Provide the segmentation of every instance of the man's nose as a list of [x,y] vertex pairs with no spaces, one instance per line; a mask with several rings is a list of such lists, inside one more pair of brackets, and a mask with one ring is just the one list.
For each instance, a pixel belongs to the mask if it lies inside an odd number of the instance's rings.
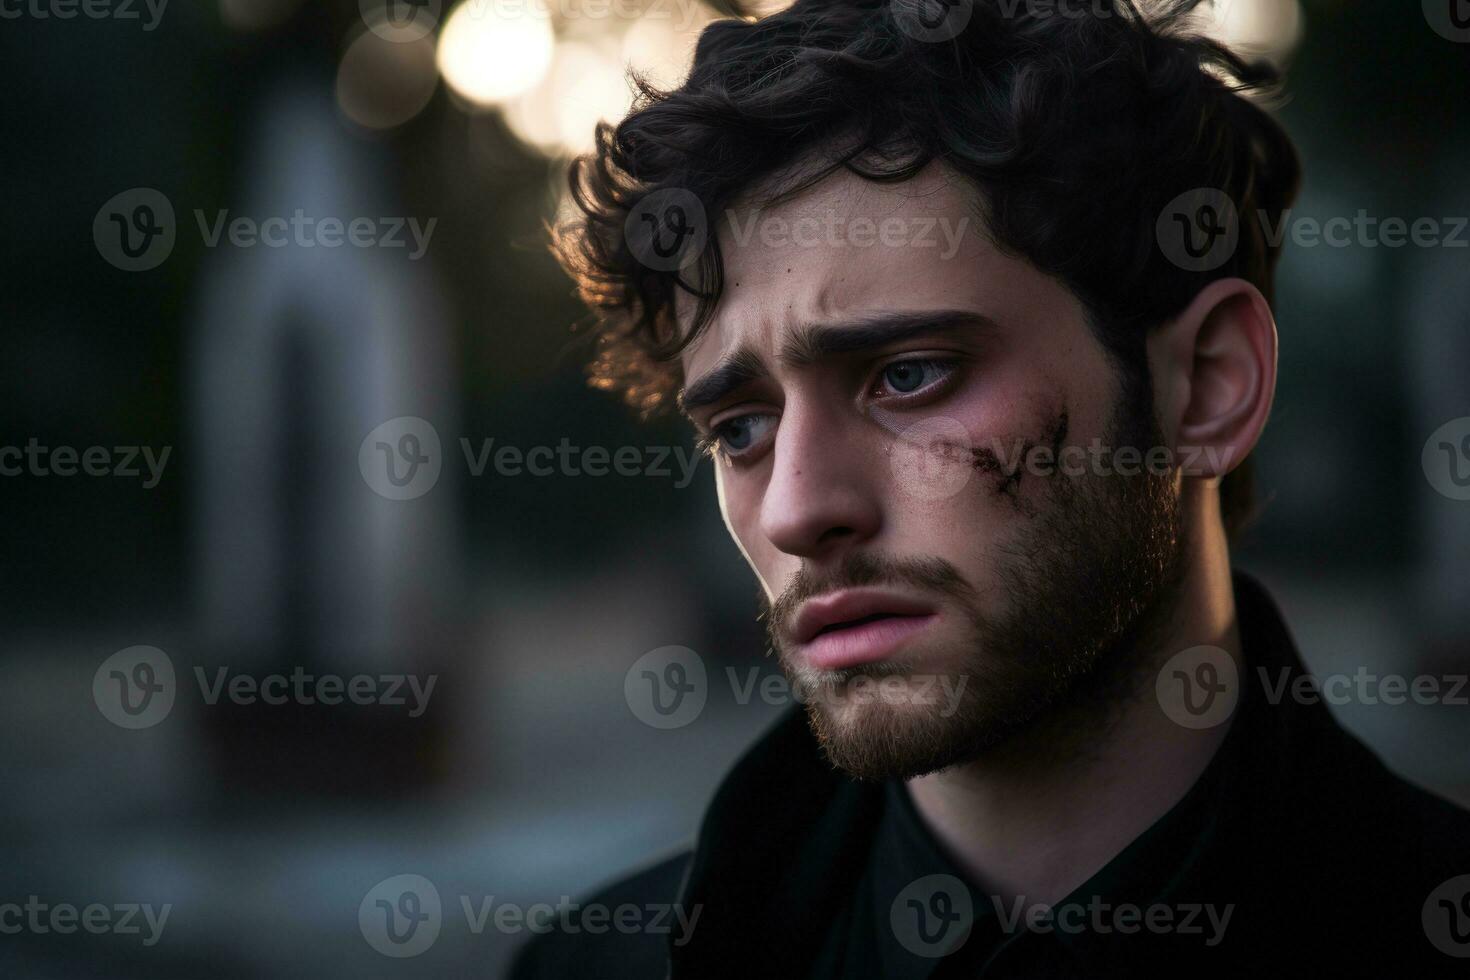
[[868,541],[878,533],[883,519],[878,490],[883,484],[884,462],[881,449],[864,441],[856,420],[843,419],[840,408],[787,403],[775,438],[773,468],[761,506],[761,530],[775,547],[786,553],[812,560],[827,558]]

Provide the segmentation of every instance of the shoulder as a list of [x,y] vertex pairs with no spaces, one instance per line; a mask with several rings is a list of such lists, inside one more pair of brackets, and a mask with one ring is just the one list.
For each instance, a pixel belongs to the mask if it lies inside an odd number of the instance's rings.
[[1368,948],[1379,944],[1396,950],[1391,961],[1401,967],[1413,965],[1418,976],[1450,975],[1446,955],[1460,957],[1470,951],[1470,945],[1463,934],[1462,910],[1470,910],[1470,812],[1391,773],[1364,786],[1366,820],[1355,819],[1350,810],[1336,819],[1354,830],[1340,835],[1340,862],[1360,869],[1347,888],[1332,895],[1333,903],[1341,906],[1344,894],[1363,904],[1362,912],[1344,915],[1361,935],[1372,935]]
[[1391,842],[1401,851],[1396,856],[1416,873],[1415,884],[1421,886],[1447,877],[1470,874],[1470,812],[1458,805],[1413,784],[1391,771],[1379,785],[1384,787],[1377,810],[1383,815],[1381,842]]
[[1450,869],[1470,858],[1470,810],[1410,781],[1355,735],[1334,723],[1330,737],[1319,751],[1303,753],[1312,771],[1301,778],[1318,805],[1313,807],[1337,835],[1354,839],[1360,852],[1368,845],[1377,850],[1399,850],[1401,858],[1415,857],[1427,869]]
[[[1334,753],[1310,756],[1319,769],[1303,775],[1301,790],[1294,798],[1290,891],[1298,909],[1298,926],[1304,918],[1340,937],[1341,950],[1361,963],[1388,949],[1400,964],[1442,965],[1430,931],[1435,899],[1451,891],[1456,902],[1470,894],[1470,812],[1404,778],[1345,730],[1334,742]],[[1435,969],[1419,975],[1441,975]]]
[[549,929],[522,946],[514,958],[509,976],[514,980],[550,980],[556,978],[588,976],[664,980],[668,969],[667,949],[671,936],[677,938],[683,922],[675,905],[692,852],[687,849],[610,883],[559,911]]

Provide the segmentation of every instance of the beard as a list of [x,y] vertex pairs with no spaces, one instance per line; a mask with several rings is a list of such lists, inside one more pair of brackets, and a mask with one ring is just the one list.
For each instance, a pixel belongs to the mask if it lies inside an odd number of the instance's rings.
[[[1059,760],[1082,754],[1137,689],[1148,668],[1150,640],[1175,610],[1183,577],[1185,544],[1175,472],[1144,467],[1135,475],[1103,474],[1027,476],[1001,469],[993,453],[971,449],[984,492],[1009,502],[1018,518],[1018,532],[998,549],[993,566],[1003,609],[982,613],[976,591],[954,565],[936,557],[896,557],[853,551],[827,575],[813,572],[806,563],[766,613],[767,630],[784,672],[804,703],[813,732],[831,764],[859,779],[909,779],[982,758],[1029,735],[1028,748]],[[840,588],[885,584],[908,587],[947,598],[963,615],[959,642],[914,649],[916,659],[939,666],[920,672],[914,663],[895,659],[838,670],[817,670],[800,657],[789,640],[791,619],[804,600]],[[1146,448],[1165,444],[1150,411],[1129,420],[1121,410],[1113,421],[1112,445]],[[1053,461],[1067,429],[1065,412],[1051,425]]]

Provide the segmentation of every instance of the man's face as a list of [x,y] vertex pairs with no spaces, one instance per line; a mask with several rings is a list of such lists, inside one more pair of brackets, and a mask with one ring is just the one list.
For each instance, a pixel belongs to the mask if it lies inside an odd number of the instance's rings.
[[1146,451],[1160,441],[1151,417],[1125,404],[1121,374],[1088,327],[1081,304],[1064,286],[986,242],[968,187],[939,167],[905,183],[882,186],[842,172],[778,207],[713,216],[725,265],[725,290],[710,326],[684,354],[685,410],[715,445],[718,497],[726,524],[763,585],[773,648],[807,706],[815,731],[834,763],[859,776],[906,778],[972,759],[1065,703],[1115,698],[1121,654],[1163,607],[1179,573],[1178,480],[1172,473],[1116,476],[1113,450],[1128,444]]

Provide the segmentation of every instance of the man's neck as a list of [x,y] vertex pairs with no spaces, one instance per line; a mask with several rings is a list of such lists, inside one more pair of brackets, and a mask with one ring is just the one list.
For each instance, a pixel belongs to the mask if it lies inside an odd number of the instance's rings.
[[[1225,736],[1229,723],[1194,730],[1175,723],[1161,709],[1151,680],[1118,709],[1116,719],[1087,751],[1058,758],[1054,747],[1080,719],[1063,713],[1013,738],[976,762],[910,780],[908,789],[925,823],[973,880],[1008,903],[1020,896],[1028,904],[1053,904],[1074,891],[1184,797],[1208,765]],[[1241,651],[1224,532],[1203,536],[1191,553],[1174,614],[1138,659],[1150,679],[1173,653],[1201,644],[1223,648],[1241,667]]]

